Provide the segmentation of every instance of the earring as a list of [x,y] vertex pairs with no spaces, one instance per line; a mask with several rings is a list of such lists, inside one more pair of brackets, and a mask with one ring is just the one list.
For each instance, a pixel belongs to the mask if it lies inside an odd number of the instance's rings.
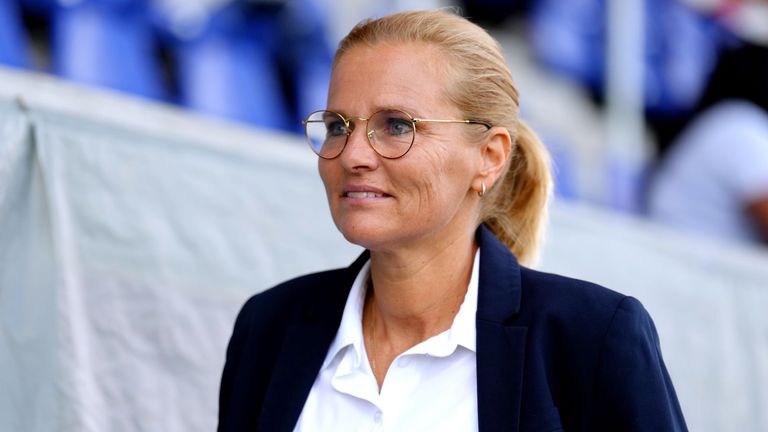
[[480,192],[478,192],[479,197],[483,197],[485,195],[486,191],[486,186],[484,182],[481,183],[481,188],[482,188]]

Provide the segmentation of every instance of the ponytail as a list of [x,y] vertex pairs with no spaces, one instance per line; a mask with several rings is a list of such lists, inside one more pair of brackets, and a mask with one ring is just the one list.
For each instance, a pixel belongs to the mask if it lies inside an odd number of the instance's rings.
[[540,246],[547,217],[547,206],[552,187],[549,154],[540,139],[522,120],[518,120],[517,137],[513,147],[508,170],[493,188],[484,204],[482,220],[491,230],[515,255],[521,263],[529,265],[534,263],[538,258]]

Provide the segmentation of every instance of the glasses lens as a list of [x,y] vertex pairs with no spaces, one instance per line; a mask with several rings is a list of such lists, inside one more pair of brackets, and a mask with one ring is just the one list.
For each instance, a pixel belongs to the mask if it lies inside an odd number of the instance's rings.
[[324,158],[333,158],[339,155],[343,149],[346,142],[347,134],[347,128],[343,118],[339,114],[329,111],[319,111],[311,114],[307,119],[305,125],[305,131],[308,143],[316,154]]
[[414,141],[415,129],[415,125],[410,116],[403,112],[396,110],[384,110],[376,113],[371,117],[368,123],[368,133],[371,143],[379,154],[388,158],[397,158],[402,156],[407,153]]

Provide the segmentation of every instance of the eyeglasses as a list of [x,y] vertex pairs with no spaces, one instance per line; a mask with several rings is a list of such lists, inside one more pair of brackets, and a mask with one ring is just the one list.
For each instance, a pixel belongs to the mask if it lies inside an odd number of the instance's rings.
[[490,129],[491,125],[484,122],[472,120],[455,120],[415,118],[406,112],[395,109],[386,109],[375,112],[369,118],[355,117],[346,118],[340,114],[332,111],[321,110],[311,113],[303,123],[308,144],[319,157],[326,159],[334,159],[342,153],[350,136],[355,129],[355,125],[352,120],[366,121],[366,136],[369,143],[376,153],[387,159],[396,159],[405,155],[413,145],[416,134],[416,124],[429,122],[446,123],[480,124]]

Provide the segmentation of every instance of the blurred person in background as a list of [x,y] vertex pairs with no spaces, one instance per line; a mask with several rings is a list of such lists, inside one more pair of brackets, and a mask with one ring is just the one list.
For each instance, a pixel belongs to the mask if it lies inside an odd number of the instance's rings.
[[230,341],[220,389],[219,431],[310,431],[383,430],[402,431],[642,431],[686,431],[685,422],[661,354],[658,337],[651,318],[638,300],[587,282],[535,271],[517,263],[529,264],[535,261],[551,188],[550,160],[541,141],[518,117],[518,93],[498,43],[481,28],[447,11],[403,12],[359,24],[341,41],[333,63],[327,108],[310,114],[304,122],[308,142],[316,153],[333,220],[346,239],[367,249],[350,267],[298,277],[252,297],[241,310]]
[[656,220],[669,225],[732,241],[768,244],[768,2],[761,0],[752,2],[724,2],[723,9],[714,12],[739,38],[723,51],[698,108],[698,113],[672,144],[660,163],[649,192],[649,214]]

